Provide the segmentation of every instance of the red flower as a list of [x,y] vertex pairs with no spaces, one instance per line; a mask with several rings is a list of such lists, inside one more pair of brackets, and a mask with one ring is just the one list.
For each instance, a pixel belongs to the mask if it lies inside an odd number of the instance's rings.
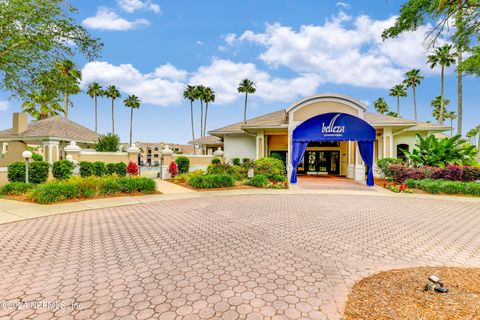
[[127,167],[127,172],[130,176],[135,175],[135,176],[139,174],[139,166],[135,163],[131,161],[130,162]]
[[178,168],[177,164],[173,161],[172,160],[169,166],[168,172],[169,172],[172,178],[174,178],[178,173]]

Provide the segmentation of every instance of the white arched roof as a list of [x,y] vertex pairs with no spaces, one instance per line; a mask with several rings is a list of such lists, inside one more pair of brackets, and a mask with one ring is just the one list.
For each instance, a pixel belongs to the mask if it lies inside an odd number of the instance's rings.
[[363,112],[367,109],[367,106],[362,102],[349,96],[340,94],[332,93],[322,93],[324,94],[319,94],[308,97],[295,102],[289,106],[286,110],[287,113],[303,107],[310,104],[318,102],[325,102],[327,101],[332,102],[336,102],[348,105]]

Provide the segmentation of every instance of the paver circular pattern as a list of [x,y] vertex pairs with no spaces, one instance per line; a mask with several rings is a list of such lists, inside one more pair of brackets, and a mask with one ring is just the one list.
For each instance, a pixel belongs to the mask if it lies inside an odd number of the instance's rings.
[[[103,209],[42,218],[0,226],[0,319],[300,319],[340,319],[349,288],[359,279],[380,270],[421,265],[439,265],[480,266],[480,224],[479,203],[472,202],[373,196],[309,195],[249,195],[179,200]],[[39,302],[63,304],[46,306]]]

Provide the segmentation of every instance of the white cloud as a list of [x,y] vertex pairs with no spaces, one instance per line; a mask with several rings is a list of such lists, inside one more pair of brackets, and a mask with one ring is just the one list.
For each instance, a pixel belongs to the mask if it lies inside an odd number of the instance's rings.
[[265,47],[265,51],[260,55],[260,59],[272,67],[282,66],[302,74],[318,74],[326,81],[339,84],[346,84],[365,87],[387,88],[401,81],[405,72],[412,68],[419,68],[426,72],[431,72],[425,62],[427,53],[423,43],[428,27],[420,27],[417,31],[405,33],[398,38],[382,41],[381,36],[382,31],[393,24],[395,17],[391,17],[385,20],[373,20],[367,16],[360,16],[355,19],[341,11],[337,16],[330,18],[322,25],[304,25],[297,31],[290,27],[276,23],[267,25],[264,32],[258,33],[248,30],[239,36],[230,34],[225,37],[226,45],[231,46],[243,42],[250,42]]
[[117,13],[107,8],[99,7],[95,16],[86,18],[82,23],[85,26],[92,29],[108,30],[119,31],[123,31],[133,29],[140,26],[145,26],[151,24],[145,19],[138,19],[131,21],[121,18]]
[[5,111],[9,108],[9,104],[8,101],[0,101],[0,111]]
[[337,1],[336,6],[339,7],[346,9],[350,9],[351,8],[350,4],[343,2],[338,2]]
[[131,0],[117,0],[118,5],[125,11],[129,13],[132,13],[138,10],[143,9],[151,11],[155,13],[162,13],[161,8],[159,5],[151,1]]
[[225,60],[214,58],[211,64],[207,66],[201,66],[191,78],[190,83],[195,85],[202,84],[212,87],[216,92],[216,103],[221,104],[231,103],[240,97],[237,91],[238,84],[242,79],[247,78],[255,82],[257,89],[255,96],[270,101],[288,102],[294,100],[300,96],[307,96],[313,94],[321,81],[320,77],[312,74],[303,74],[293,79],[276,78],[267,73],[258,69],[254,63],[236,63],[229,60]]
[[203,42],[199,40],[197,40],[196,43],[198,45],[204,45],[204,42]]
[[177,69],[173,66],[169,64],[163,65],[157,68],[151,73],[142,73],[130,64],[113,65],[107,62],[95,61],[86,64],[82,70],[82,87],[95,80],[105,86],[112,85],[116,85],[124,93],[138,95],[142,102],[162,106],[176,105],[181,102],[184,85],[183,81],[187,74],[185,71]]

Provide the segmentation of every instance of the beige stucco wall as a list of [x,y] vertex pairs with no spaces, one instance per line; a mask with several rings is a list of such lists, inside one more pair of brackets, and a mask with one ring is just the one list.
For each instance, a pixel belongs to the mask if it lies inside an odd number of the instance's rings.
[[[393,136],[393,157],[397,157],[397,145],[401,144],[405,144],[409,145],[409,151],[411,151],[415,146],[417,140],[416,137],[416,132],[408,132],[409,133],[404,133],[396,135]],[[427,132],[417,132],[419,134],[423,137],[427,136]]]
[[340,112],[357,116],[359,115],[359,111],[352,107],[341,103],[325,101],[326,102],[317,102],[304,106],[300,109],[294,111],[293,116],[293,121],[303,121],[313,117],[317,115],[326,113],[335,112]]
[[9,142],[8,145],[8,151],[6,155],[0,159],[0,167],[4,167],[13,162],[18,161],[22,161],[23,159],[22,154],[26,149],[27,151],[27,144],[26,144],[22,142]]
[[4,185],[4,184],[8,183],[8,179],[7,176],[8,172],[6,167],[1,167],[0,170],[0,186]]
[[211,155],[196,155],[178,154],[174,154],[173,156],[172,154],[173,162],[176,158],[181,157],[186,157],[189,159],[191,167],[192,166],[207,166],[212,163],[211,162],[214,157],[215,159],[215,156]]
[[127,153],[120,152],[116,153],[104,153],[100,152],[90,153],[81,153],[81,151],[78,155],[78,161],[86,161],[93,162],[98,161],[108,163],[113,163],[124,162],[128,163],[130,161]]
[[233,158],[237,158],[244,159],[242,158],[256,159],[256,137],[246,134],[235,134],[233,135],[227,135],[224,137],[225,157],[228,162]]

